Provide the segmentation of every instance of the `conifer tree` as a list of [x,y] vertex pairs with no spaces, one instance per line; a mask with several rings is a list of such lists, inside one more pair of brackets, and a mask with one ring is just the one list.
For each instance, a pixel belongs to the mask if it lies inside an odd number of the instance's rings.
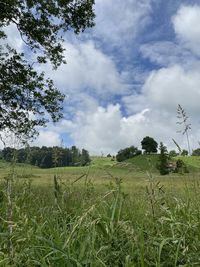
[[160,149],[159,161],[158,168],[160,172],[161,175],[164,175],[169,174],[168,161],[168,152],[166,146],[164,146],[164,145],[161,141],[160,145],[159,149]]

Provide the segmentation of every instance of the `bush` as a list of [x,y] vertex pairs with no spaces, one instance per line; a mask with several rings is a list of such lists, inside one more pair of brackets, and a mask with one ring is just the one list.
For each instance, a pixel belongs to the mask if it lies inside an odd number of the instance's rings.
[[189,173],[189,171],[186,165],[183,160],[179,159],[178,159],[176,163],[176,167],[175,172],[178,173],[182,174],[187,173]]
[[159,147],[160,151],[159,162],[158,166],[157,166],[159,170],[161,175],[165,175],[169,174],[169,170],[168,159],[168,157],[169,159],[167,150],[166,145],[165,147],[161,141],[160,145],[160,149]]
[[141,154],[142,153],[140,149],[139,151],[138,148],[133,146],[126,148],[119,151],[116,157],[117,161],[120,162],[125,160],[136,156]]
[[192,156],[200,156],[200,148],[196,148],[198,149],[193,150]]
[[172,157],[176,157],[178,154],[175,150],[171,150],[169,153],[169,157],[172,158]]

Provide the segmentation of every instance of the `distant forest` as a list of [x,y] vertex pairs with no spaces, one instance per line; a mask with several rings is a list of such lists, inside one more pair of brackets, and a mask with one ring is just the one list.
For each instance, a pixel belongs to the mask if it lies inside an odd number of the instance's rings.
[[54,147],[48,147],[44,146],[42,147],[30,147],[18,149],[7,147],[2,150],[0,154],[1,158],[9,162],[15,161],[18,163],[26,163],[43,168],[61,167],[70,166],[84,166],[89,164],[91,160],[88,151],[84,149],[80,151],[75,145],[70,148]]

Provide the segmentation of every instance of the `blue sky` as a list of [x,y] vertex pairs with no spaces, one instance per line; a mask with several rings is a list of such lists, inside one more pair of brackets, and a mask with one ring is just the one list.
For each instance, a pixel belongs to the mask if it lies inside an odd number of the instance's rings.
[[[71,33],[66,33],[64,47],[67,64],[60,67],[57,71],[53,71],[51,65],[39,66],[39,70],[43,70],[54,80],[56,85],[66,96],[64,104],[64,117],[57,125],[49,124],[47,128],[40,130],[40,135],[34,144],[39,145],[60,145],[62,138],[66,146],[74,144],[81,148],[87,148],[91,154],[109,153],[114,154],[120,149],[132,145],[140,147],[140,143],[143,137],[147,135],[154,137],[158,142],[163,141],[170,149],[174,147],[172,137],[185,149],[186,141],[184,136],[177,134],[176,113],[177,105],[181,104],[186,111],[192,124],[190,135],[191,142],[193,149],[198,146],[199,137],[200,85],[200,5],[199,1],[189,0],[96,0],[95,10],[96,14],[96,26],[77,36]],[[20,38],[17,42],[19,49],[24,50]]]

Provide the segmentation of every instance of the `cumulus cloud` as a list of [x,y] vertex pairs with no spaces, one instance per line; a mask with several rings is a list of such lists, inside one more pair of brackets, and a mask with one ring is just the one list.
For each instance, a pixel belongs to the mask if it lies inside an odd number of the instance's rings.
[[80,147],[84,147],[89,150],[91,154],[99,155],[103,152],[104,154],[111,153],[116,153],[120,149],[138,143],[141,136],[141,131],[148,122],[146,121],[145,114],[148,113],[148,110],[144,110],[138,114],[127,117],[123,117],[120,108],[120,104],[114,105],[111,104],[105,108],[99,106],[94,113],[90,113],[86,114],[78,112],[79,113],[75,121],[71,124],[67,123],[69,131],[76,144]]
[[200,29],[198,25],[199,25],[200,21],[200,7],[199,5],[195,5],[189,6],[182,5],[172,20],[174,27],[175,32],[178,38],[182,43],[183,45],[199,56],[200,54]]
[[64,117],[67,118],[76,116],[77,110],[88,112],[92,112],[100,105],[105,105],[110,102],[112,102],[115,97],[120,97],[127,94],[129,92],[130,88],[126,80],[125,74],[119,72],[112,57],[105,54],[100,49],[96,47],[94,41],[80,42],[78,41],[73,43],[65,42],[65,56],[67,60],[67,64],[60,67],[55,71],[52,68],[50,64],[38,68],[40,71],[43,70],[53,79],[56,85],[66,96],[64,104]]
[[151,44],[144,44],[140,46],[140,53],[141,51],[143,57],[150,60],[153,63],[155,63],[161,66],[166,66],[178,64],[183,64],[189,66],[195,61],[196,61],[196,57],[189,51],[180,46],[180,44],[177,44],[171,41],[161,41]]
[[161,69],[157,71],[153,71],[147,80],[143,88],[143,94],[147,99],[151,106],[155,108],[164,109],[168,110],[170,112],[178,106],[178,102],[194,114],[200,110],[199,104],[200,98],[200,91],[199,89],[200,79],[199,75],[200,67],[197,69],[188,70],[184,70],[180,65],[176,65],[171,67]]
[[158,41],[142,44],[140,46],[140,51],[143,57],[149,60],[153,63],[163,66],[167,66],[176,64],[180,64],[189,67],[195,62],[199,60],[200,50],[200,31],[198,26],[197,26],[200,22],[200,6],[195,4],[191,5],[180,5],[175,14],[171,18],[172,25],[169,20],[168,28],[172,26],[175,34],[175,39],[167,40],[162,39]]
[[66,42],[64,46],[65,50],[65,56],[67,60],[67,64],[61,66],[58,70],[54,71],[51,69],[51,65],[45,66],[45,72],[52,77],[55,82],[64,93],[70,94],[82,92],[88,92],[99,97],[104,98],[112,94],[123,94],[126,92],[126,88],[123,85],[123,81],[121,76],[115,65],[114,61],[100,50],[96,48],[94,42],[93,41],[81,43],[83,42],[72,43]]
[[96,19],[96,26],[94,29],[94,33],[95,37],[101,38],[101,41],[112,44],[112,46],[118,46],[123,43],[126,45],[127,41],[133,40],[144,26],[148,22],[150,18],[151,6],[151,0],[128,0],[124,1],[118,0],[109,0],[111,1],[103,0],[97,0],[95,8],[97,16]]
[[[196,146],[198,141],[199,128],[199,122],[198,115],[200,111],[200,92],[199,88],[200,80],[199,76],[200,68],[200,64],[193,53],[197,51],[191,44],[196,42],[194,33],[189,37],[184,33],[179,24],[185,24],[188,16],[190,22],[194,20],[198,7],[184,7],[182,6],[173,18],[173,23],[175,31],[178,37],[178,42],[168,41],[163,41],[142,45],[140,50],[144,57],[149,59],[153,62],[161,65],[161,69],[153,70],[147,75],[140,74],[144,83],[139,91],[132,88],[132,93],[130,93],[130,87],[123,87],[123,81],[131,80],[131,71],[123,72],[123,80],[111,58],[108,57],[95,47],[92,42],[67,47],[72,53],[72,58],[68,57],[72,64],[68,69],[69,73],[72,66],[71,85],[69,82],[69,87],[74,88],[87,88],[86,83],[89,87],[94,88],[95,96],[91,96],[91,91],[86,90],[78,95],[76,100],[80,108],[74,111],[75,115],[73,119],[63,120],[59,128],[58,132],[67,132],[74,141],[77,146],[84,147],[89,150],[91,154],[110,153],[115,153],[121,148],[132,145],[140,146],[141,139],[147,135],[153,136],[156,140],[165,142],[171,149],[173,146],[172,138],[176,139],[182,147],[186,147],[186,142],[183,136],[175,132],[178,130],[176,113],[177,105],[181,104],[189,116],[192,124],[192,131],[190,135],[192,145]],[[112,95],[116,96],[117,92],[121,92],[122,102],[116,105],[112,104],[103,107],[99,105],[99,98],[102,93],[105,96]],[[86,66],[89,74],[78,76],[84,66]],[[107,74],[109,72],[117,83],[112,83],[108,82]],[[59,80],[65,84],[67,79],[67,74]],[[77,80],[73,77],[74,69],[78,72]],[[94,57],[99,63],[96,69]],[[188,15],[187,11],[191,11],[193,18]],[[126,116],[121,112],[126,109]],[[95,80],[87,78],[93,76]],[[110,85],[105,87],[104,82]],[[104,66],[107,66],[104,73]],[[189,47],[191,51],[185,49]],[[88,56],[92,54],[92,59]],[[184,25],[182,29],[186,29]],[[75,86],[73,86],[75,80]]]
[[187,70],[179,65],[174,65],[154,71],[150,74],[143,87],[141,92],[123,98],[124,104],[130,112],[139,112],[140,109],[148,108],[152,111],[148,114],[149,124],[149,132],[152,132],[152,126],[154,129],[154,133],[157,138],[163,141],[170,146],[170,141],[172,137],[180,141],[181,145],[185,146],[185,142],[181,135],[177,135],[176,131],[182,129],[176,124],[177,120],[176,110],[179,103],[184,108],[189,116],[190,121],[192,124],[191,138],[193,147],[197,146],[199,122],[198,115],[200,111],[200,92],[199,88],[200,80],[199,76],[200,66],[196,66],[192,69]]
[[179,65],[175,65],[167,68],[162,68],[156,71],[152,71],[145,83],[143,87],[141,92],[132,96],[123,98],[127,106],[132,112],[135,111],[135,106],[140,108],[143,107],[160,110],[160,111],[165,110],[171,114],[175,111],[178,104],[180,104],[188,110],[192,116],[196,116],[200,110],[199,101],[200,103],[200,89],[199,91],[200,78],[199,76],[200,66],[193,68],[195,69],[186,70]]
[[176,115],[173,117],[167,113],[162,115],[158,109],[153,110],[146,108],[137,113],[127,116],[123,116],[120,104],[115,105],[111,104],[104,108],[99,106],[94,113],[84,113],[79,111],[74,121],[67,120],[63,120],[56,130],[60,133],[62,132],[68,133],[78,147],[82,148],[83,147],[89,150],[92,155],[99,155],[102,153],[105,155],[109,153],[116,154],[121,149],[132,145],[140,147],[141,141],[147,135],[154,137],[158,142],[162,141],[169,145],[173,146],[172,142],[172,138],[176,138],[176,131],[173,130],[176,123]]
[[46,146],[60,146],[62,141],[60,135],[56,131],[44,130],[40,130],[40,134],[39,135],[31,144],[33,146],[41,146],[39,147]]

